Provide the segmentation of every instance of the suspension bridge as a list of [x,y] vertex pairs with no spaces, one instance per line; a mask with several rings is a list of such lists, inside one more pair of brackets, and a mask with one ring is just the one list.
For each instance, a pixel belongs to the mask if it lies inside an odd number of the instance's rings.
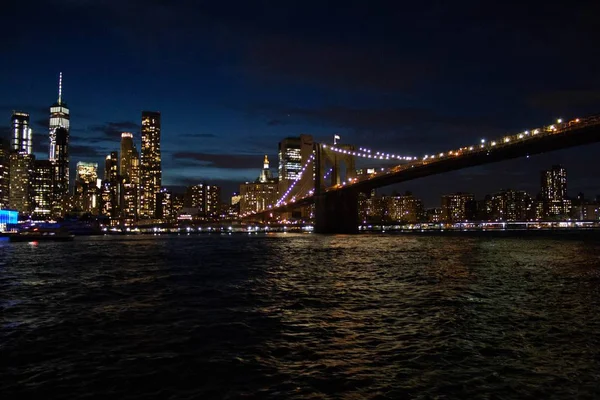
[[[313,151],[304,164],[297,178],[281,196],[276,203],[269,206],[264,211],[248,213],[240,216],[245,219],[260,219],[265,220],[275,215],[287,212],[314,204],[315,233],[358,233],[358,193],[370,193],[373,189],[424,177],[466,168],[592,143],[600,142],[600,115],[566,121],[558,120],[557,123],[490,140],[483,139],[479,142],[455,149],[419,157],[377,152],[361,147],[357,149],[353,145],[339,144],[314,143]],[[398,161],[397,165],[372,171],[357,176],[355,162],[356,158],[361,158],[374,161]]]

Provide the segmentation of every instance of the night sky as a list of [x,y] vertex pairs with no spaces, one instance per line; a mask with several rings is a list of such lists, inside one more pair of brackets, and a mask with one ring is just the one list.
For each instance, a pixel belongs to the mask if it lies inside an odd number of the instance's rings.
[[[12,109],[30,112],[34,131],[34,145],[37,157],[48,158],[48,107],[56,101],[59,70],[64,74],[63,96],[71,111],[71,162],[92,161],[102,164],[105,154],[118,149],[121,131],[133,131],[139,148],[140,110],[159,110],[162,115],[163,184],[176,189],[203,181],[222,184],[225,199],[241,181],[256,179],[266,153],[276,168],[277,142],[288,135],[312,134],[317,141],[330,141],[335,132],[347,143],[414,156],[442,151],[550,123],[559,118],[574,118],[600,112],[600,39],[598,2],[533,3],[517,5],[485,2],[420,2],[230,1],[85,0],[14,1],[3,5],[0,27],[3,55],[0,69],[0,127],[7,137]],[[525,189],[535,195],[539,190],[539,170],[561,162],[568,170],[570,196],[582,190],[589,198],[600,193],[599,144],[469,169],[407,183],[387,190],[411,190],[429,206],[438,206],[441,193],[467,190],[479,196],[504,188]]]

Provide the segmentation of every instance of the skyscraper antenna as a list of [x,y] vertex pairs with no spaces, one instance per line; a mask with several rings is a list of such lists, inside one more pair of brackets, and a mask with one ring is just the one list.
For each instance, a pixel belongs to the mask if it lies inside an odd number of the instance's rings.
[[59,75],[59,87],[58,104],[60,105],[62,101],[62,72],[60,72]]

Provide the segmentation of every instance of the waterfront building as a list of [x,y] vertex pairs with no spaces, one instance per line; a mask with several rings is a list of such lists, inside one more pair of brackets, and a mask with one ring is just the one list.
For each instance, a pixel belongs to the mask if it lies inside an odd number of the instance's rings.
[[458,193],[450,194],[442,196],[441,204],[442,214],[442,221],[448,223],[469,221],[475,219],[476,211],[476,202],[473,194],[467,193],[462,193]]
[[161,116],[159,112],[146,111],[142,111],[141,146],[139,199],[139,208],[140,218],[145,219],[157,218],[157,196],[161,189],[162,182],[161,159],[160,141],[161,131]]
[[33,199],[32,180],[34,164],[34,156],[29,154],[14,153],[10,155],[9,190],[9,208],[16,210],[21,214],[25,216],[29,216],[33,210]]
[[390,196],[385,198],[387,205],[387,215],[390,221],[406,223],[415,223],[421,221],[423,218],[424,211],[422,201],[409,193],[402,196]]
[[494,221],[525,221],[529,219],[532,213],[533,207],[533,201],[529,195],[529,194],[523,191],[507,190],[503,190],[490,197],[490,213],[488,219]]
[[[260,212],[265,210],[270,206],[274,206],[279,198],[278,185],[278,178],[273,178],[269,166],[269,161],[266,154],[263,163],[263,168],[257,179],[253,182],[246,182],[240,185],[239,206],[239,212],[242,214],[253,212]],[[234,200],[232,197],[232,205],[238,204],[233,202]]]
[[220,188],[217,186],[204,183],[199,183],[199,184],[188,187],[185,195],[183,208],[185,212],[190,214],[196,219],[213,219],[218,216],[219,212],[220,198]]
[[34,166],[32,183],[33,199],[33,218],[39,220],[46,220],[50,218],[52,211],[54,179],[54,166],[52,162],[48,160],[34,160]]
[[[66,143],[68,146],[68,140],[70,129],[70,113],[69,109],[62,99],[62,71],[59,75],[58,100],[50,107],[49,130],[49,160],[52,162],[56,162],[59,158],[57,147],[57,129],[62,128],[66,131]],[[68,182],[68,175],[67,180]]]
[[426,218],[429,223],[438,223],[442,222],[443,218],[443,213],[441,208],[431,208],[426,210]]
[[555,165],[550,169],[541,172],[541,195],[543,207],[543,214],[544,218],[564,218],[569,214],[570,208],[570,202],[567,198],[567,176],[566,169],[559,165]]
[[9,176],[10,169],[9,146],[3,141],[5,140],[0,139],[0,209],[7,209],[9,206],[9,190],[10,174]]
[[30,118],[28,113],[18,111],[14,111],[11,118],[11,128],[12,134],[11,151],[14,153],[32,155],[32,130],[29,123]]

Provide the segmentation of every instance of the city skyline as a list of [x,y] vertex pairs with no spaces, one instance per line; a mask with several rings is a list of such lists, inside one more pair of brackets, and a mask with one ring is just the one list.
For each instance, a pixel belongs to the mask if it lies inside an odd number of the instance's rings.
[[[239,183],[255,179],[257,165],[265,154],[275,161],[278,142],[286,137],[310,134],[317,141],[329,141],[338,133],[344,143],[419,155],[471,143],[481,138],[516,132],[555,120],[586,115],[600,110],[597,52],[593,51],[598,36],[588,15],[594,15],[593,6],[546,7],[543,25],[527,22],[508,6],[489,13],[470,9],[465,5],[442,6],[433,12],[417,6],[391,6],[357,28],[364,6],[344,7],[322,6],[316,16],[309,5],[292,7],[294,18],[280,7],[243,4],[230,16],[222,5],[213,4],[191,9],[190,4],[137,6],[136,2],[122,8],[112,1],[83,6],[67,0],[52,2],[52,12],[62,12],[70,21],[58,27],[41,12],[33,17],[31,30],[11,29],[14,20],[3,26],[20,45],[15,48],[18,55],[33,44],[56,49],[58,40],[73,52],[56,54],[41,49],[42,62],[29,63],[28,58],[15,56],[0,75],[0,110],[6,117],[0,127],[4,132],[13,109],[30,113],[36,158],[48,153],[48,106],[57,99],[58,72],[63,71],[63,98],[69,105],[71,119],[70,140],[71,173],[77,160],[102,164],[106,155],[117,149],[121,132],[134,132],[136,144],[140,142],[139,112],[145,108],[162,112],[163,186],[178,188],[205,181],[222,185],[225,194],[237,190]],[[456,190],[490,192],[492,183],[530,191],[539,183],[529,174],[556,163],[565,164],[576,178],[570,185],[574,192],[597,192],[598,178],[589,168],[600,148],[598,144],[446,174],[401,185],[398,189],[424,193],[426,204],[435,202],[440,193]],[[143,31],[138,23],[128,24],[137,11],[162,22],[153,35]],[[59,30],[59,35],[43,36],[43,30]],[[43,12],[49,5],[41,2],[36,6]],[[86,40],[93,39],[93,51]],[[307,21],[312,33],[306,34]]]

